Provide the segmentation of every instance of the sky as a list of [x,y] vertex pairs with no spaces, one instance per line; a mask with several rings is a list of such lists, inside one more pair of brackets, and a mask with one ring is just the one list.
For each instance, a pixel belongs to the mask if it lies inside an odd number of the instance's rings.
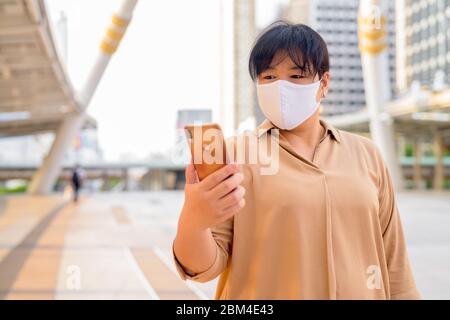
[[[178,109],[208,109],[217,110],[219,105],[219,0],[174,0],[166,1],[140,0],[135,9],[133,19],[117,51],[112,58],[89,106],[88,113],[97,120],[99,145],[103,151],[105,160],[114,161],[126,158],[143,159],[151,153],[165,153],[175,144],[176,113]],[[67,39],[68,43],[67,70],[75,91],[81,88],[99,52],[99,45],[113,13],[120,7],[121,0],[46,0],[52,22],[56,21],[61,11],[66,14],[68,22]],[[279,3],[287,0],[257,0],[257,21],[260,26],[270,23]]]

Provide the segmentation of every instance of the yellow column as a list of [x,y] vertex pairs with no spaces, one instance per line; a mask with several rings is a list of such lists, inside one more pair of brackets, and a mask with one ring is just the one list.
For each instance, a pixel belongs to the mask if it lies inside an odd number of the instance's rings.
[[423,188],[422,181],[422,172],[421,161],[422,157],[421,138],[417,137],[414,142],[414,156],[415,158],[413,176],[415,188],[419,190]]
[[433,188],[436,190],[441,190],[443,189],[444,179],[444,175],[443,152],[443,139],[441,134],[437,131],[434,133],[433,140],[433,151],[435,159],[434,175],[433,182]]

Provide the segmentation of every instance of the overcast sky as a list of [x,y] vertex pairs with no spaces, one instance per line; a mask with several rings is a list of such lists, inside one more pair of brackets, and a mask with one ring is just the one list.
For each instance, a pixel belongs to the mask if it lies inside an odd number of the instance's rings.
[[[87,111],[97,120],[100,145],[104,152],[106,160],[118,160],[122,154],[140,158],[146,157],[152,152],[165,152],[175,143],[176,110],[187,108],[218,108],[219,101],[219,0],[172,0],[168,1],[140,0],[135,10],[133,19],[121,44],[111,61]],[[62,10],[66,13],[68,20],[68,71],[73,84],[76,89],[80,88],[99,51],[99,44],[110,21],[111,16],[120,5],[120,0],[47,0],[52,21],[56,19]],[[259,0],[257,17],[259,25],[269,23],[278,4],[287,0]]]

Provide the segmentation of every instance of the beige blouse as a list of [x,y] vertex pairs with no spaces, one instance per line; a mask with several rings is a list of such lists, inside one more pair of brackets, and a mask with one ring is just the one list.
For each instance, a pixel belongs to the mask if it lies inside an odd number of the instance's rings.
[[[321,118],[320,123],[327,130],[317,147],[312,161],[307,160],[295,152],[281,134],[279,141],[279,169],[276,175],[261,175],[260,163],[239,165],[244,177],[246,206],[232,218],[211,229],[217,245],[217,253],[213,265],[203,272],[193,275],[186,272],[173,253],[174,262],[181,278],[202,282],[210,281],[220,275],[215,299],[420,299],[422,295],[417,290],[408,258],[400,217],[389,172],[376,145],[368,138],[337,129]],[[273,125],[266,119],[255,132],[257,143],[261,143],[263,135],[270,135]]]

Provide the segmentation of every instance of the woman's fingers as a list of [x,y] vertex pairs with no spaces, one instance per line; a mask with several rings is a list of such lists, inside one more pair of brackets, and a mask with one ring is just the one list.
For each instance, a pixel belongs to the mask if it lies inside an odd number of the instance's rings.
[[225,180],[223,181],[210,191],[214,198],[219,199],[225,196],[231,192],[238,186],[240,185],[244,178],[243,174],[239,172],[238,172],[229,177]]
[[238,165],[235,163],[231,164],[228,164],[215,172],[206,177],[201,183],[204,190],[210,190],[217,186],[220,183],[231,175],[237,172],[238,170]]
[[199,181],[199,180],[195,167],[193,163],[190,163],[186,168],[185,172],[186,182],[188,184],[198,183]]
[[245,188],[241,186],[237,186],[233,191],[229,193],[219,200],[219,204],[220,208],[228,208],[239,203],[243,198],[245,194]]
[[224,221],[226,220],[237,213],[239,211],[245,206],[245,200],[243,197],[239,202],[238,204],[232,206],[227,208],[222,211],[222,220]]

